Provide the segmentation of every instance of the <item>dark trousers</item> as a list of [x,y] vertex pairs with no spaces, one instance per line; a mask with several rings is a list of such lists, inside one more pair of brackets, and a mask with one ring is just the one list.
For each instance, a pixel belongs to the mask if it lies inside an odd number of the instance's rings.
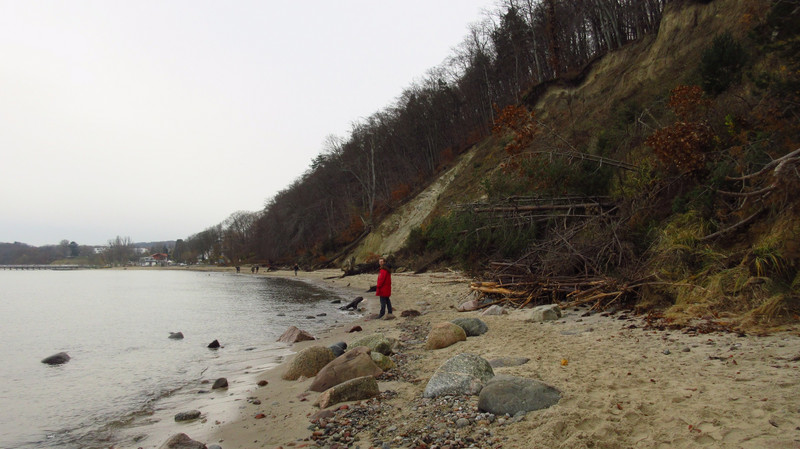
[[381,296],[380,299],[380,303],[381,307],[380,311],[379,316],[380,317],[384,316],[385,310],[386,312],[388,308],[388,314],[392,314],[392,307],[390,299],[390,297],[386,296]]

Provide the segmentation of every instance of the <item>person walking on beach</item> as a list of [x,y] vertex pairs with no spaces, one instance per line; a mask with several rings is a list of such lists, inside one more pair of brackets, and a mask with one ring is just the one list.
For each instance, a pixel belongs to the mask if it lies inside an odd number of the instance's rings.
[[376,286],[376,294],[380,299],[380,312],[378,316],[378,319],[382,318],[387,311],[390,316],[392,313],[392,307],[390,298],[391,294],[391,278],[390,267],[384,258],[380,258],[379,263],[380,269]]
[[295,273],[295,276],[297,276],[299,268],[299,265],[296,263],[295,263],[293,268]]

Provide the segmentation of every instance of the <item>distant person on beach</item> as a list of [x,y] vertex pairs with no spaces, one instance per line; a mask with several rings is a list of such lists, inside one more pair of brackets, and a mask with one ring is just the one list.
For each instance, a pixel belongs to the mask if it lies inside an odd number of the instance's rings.
[[376,286],[376,294],[380,299],[380,312],[378,316],[378,319],[382,318],[387,311],[390,316],[392,313],[392,307],[390,298],[391,294],[391,278],[390,267],[386,262],[384,258],[380,258],[379,263],[380,269]]
[[298,264],[296,263],[293,268],[294,272],[295,272],[295,276],[297,276],[299,268]]
[[235,267],[237,275],[239,272],[240,274],[240,266],[237,266]]

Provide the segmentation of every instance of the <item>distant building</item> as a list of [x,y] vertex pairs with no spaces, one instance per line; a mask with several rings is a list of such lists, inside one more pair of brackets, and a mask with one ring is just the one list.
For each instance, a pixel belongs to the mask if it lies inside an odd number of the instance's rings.
[[139,265],[144,267],[157,266],[164,266],[168,264],[168,255],[164,253],[158,253],[148,256],[139,258]]

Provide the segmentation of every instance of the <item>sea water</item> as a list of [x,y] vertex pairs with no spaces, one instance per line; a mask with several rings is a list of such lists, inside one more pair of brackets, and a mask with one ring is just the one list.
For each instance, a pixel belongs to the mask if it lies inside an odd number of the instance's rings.
[[[332,300],[345,299],[346,293],[291,279],[243,274],[165,270],[84,270],[76,271],[0,271],[0,342],[0,447],[32,449],[51,448],[109,448],[119,441],[117,435],[168,400],[179,404],[182,394],[188,401],[200,379],[217,379],[258,363],[275,363],[291,351],[287,345],[275,342],[284,330],[293,324],[313,333],[350,318],[338,309]],[[64,351],[72,358],[67,364],[52,366],[41,363],[42,358]],[[216,351],[206,348],[215,338],[224,347]],[[169,339],[169,333],[181,331],[186,338],[180,340]]]

